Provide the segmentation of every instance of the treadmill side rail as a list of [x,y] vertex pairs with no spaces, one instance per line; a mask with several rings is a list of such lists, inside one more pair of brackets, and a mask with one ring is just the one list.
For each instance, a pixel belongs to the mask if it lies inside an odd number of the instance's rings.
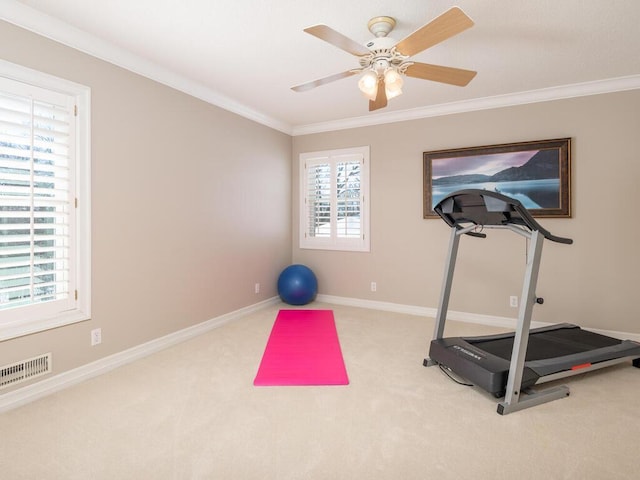
[[587,373],[592,371],[610,367],[621,363],[625,363],[631,361],[634,366],[638,366],[634,363],[640,360],[633,355],[631,356],[625,356],[595,363],[576,369],[565,370],[552,374],[541,377],[537,383],[539,384],[553,381],[561,379],[580,374]]

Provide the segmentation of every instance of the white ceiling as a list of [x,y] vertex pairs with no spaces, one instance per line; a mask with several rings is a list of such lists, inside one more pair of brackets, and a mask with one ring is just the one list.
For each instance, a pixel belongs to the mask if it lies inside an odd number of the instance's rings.
[[[1,18],[180,89],[235,112],[288,133],[298,134],[518,103],[640,87],[640,1],[634,0],[309,0],[0,0]],[[476,22],[472,28],[411,58],[417,61],[475,70],[479,73],[467,87],[457,87],[406,77],[403,95],[389,101],[389,107],[369,114],[367,101],[357,89],[357,75],[302,93],[293,92],[289,87],[357,67],[357,58],[302,31],[307,26],[323,23],[363,44],[372,37],[366,26],[370,18],[382,15],[393,16],[398,24],[390,36],[399,40],[456,4]]]

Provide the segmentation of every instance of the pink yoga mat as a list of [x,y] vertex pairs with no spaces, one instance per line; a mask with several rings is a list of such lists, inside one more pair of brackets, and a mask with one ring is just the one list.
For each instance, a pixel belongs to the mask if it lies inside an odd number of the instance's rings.
[[254,386],[292,386],[315,385],[347,385],[349,381],[344,363],[332,310],[280,310],[276,319],[269,338],[254,382]]

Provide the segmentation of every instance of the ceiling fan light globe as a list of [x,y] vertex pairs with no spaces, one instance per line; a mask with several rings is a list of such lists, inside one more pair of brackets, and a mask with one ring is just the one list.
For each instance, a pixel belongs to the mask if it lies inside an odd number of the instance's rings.
[[387,98],[387,99],[391,99],[396,97],[402,94],[403,93],[401,88],[392,88],[386,87],[385,90]]
[[401,89],[403,84],[403,80],[400,74],[396,69],[392,68],[388,68],[384,73],[384,80],[386,85],[399,85]]
[[390,68],[384,72],[385,91],[388,99],[396,97],[402,94],[403,81],[402,77],[397,70]]
[[365,96],[371,100],[375,100],[377,94],[378,84],[378,78],[376,73],[370,70],[363,74],[358,83],[358,87]]
[[374,101],[377,97],[378,88],[377,86],[372,89],[367,91],[361,90],[364,96],[370,100]]

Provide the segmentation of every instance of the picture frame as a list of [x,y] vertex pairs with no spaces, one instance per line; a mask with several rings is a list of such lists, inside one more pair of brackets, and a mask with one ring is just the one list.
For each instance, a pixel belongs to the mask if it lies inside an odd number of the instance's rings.
[[552,139],[423,152],[424,173],[423,202],[424,219],[439,218],[432,208],[443,198],[454,191],[471,188],[492,190],[517,199],[536,217],[550,217],[571,218],[571,138]]

